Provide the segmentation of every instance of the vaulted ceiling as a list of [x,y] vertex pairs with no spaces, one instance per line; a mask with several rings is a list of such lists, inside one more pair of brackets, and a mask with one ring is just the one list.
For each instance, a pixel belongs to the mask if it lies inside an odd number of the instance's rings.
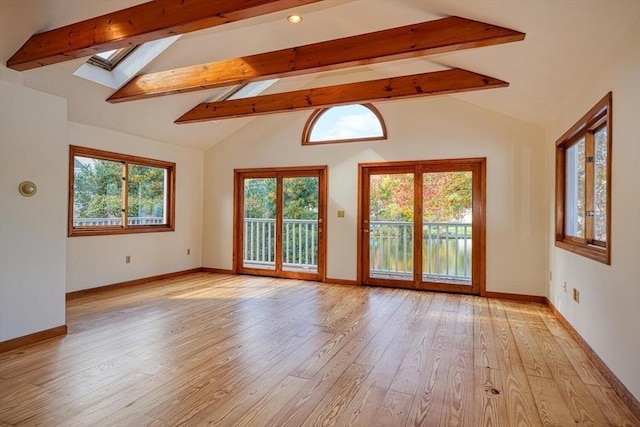
[[[640,15],[640,3],[635,0],[563,0],[514,1],[504,0],[284,0],[271,11],[257,6],[248,19],[246,10],[224,18],[230,23],[222,23],[215,17],[190,24],[189,31],[141,71],[144,76],[119,92],[74,76],[73,72],[87,60],[85,49],[68,55],[79,57],[57,63],[59,56],[39,61],[53,64],[21,71],[0,67],[0,77],[68,99],[68,120],[124,132],[168,143],[204,149],[212,146],[243,126],[257,124],[268,117],[246,117],[257,110],[259,114],[290,110],[296,106],[311,108],[338,102],[350,91],[356,95],[353,102],[385,99],[385,91],[408,97],[423,95],[421,86],[440,85],[426,91],[431,95],[459,92],[452,84],[464,77],[463,93],[448,95],[543,126],[551,123],[563,98],[580,89],[582,71],[604,57]],[[173,95],[152,97],[135,92],[144,78],[155,83],[166,81],[167,71],[199,64],[219,63],[220,69],[229,69],[233,58],[262,58],[270,52],[290,53],[294,47],[313,44],[331,50],[334,46],[322,42],[422,23],[433,25],[443,18],[454,15],[515,30],[496,45],[461,50],[473,44],[453,43],[449,49],[416,52],[413,42],[389,61],[342,56],[346,66],[321,61],[305,70],[299,63],[291,70],[276,70],[256,77],[283,77],[266,91],[262,102],[211,103],[228,89],[224,84],[209,84],[210,79],[196,81],[194,87],[181,90],[166,89]],[[144,3],[136,0],[2,0],[0,4],[0,54],[3,64],[34,34]],[[285,18],[293,12],[303,15],[303,22],[293,25]],[[295,90],[295,97],[267,96]],[[32,68],[26,60],[13,67],[20,69]],[[183,26],[165,29],[167,34],[187,28]],[[491,87],[503,88],[476,92],[466,90]],[[185,125],[173,123],[179,116],[181,122],[204,122]],[[321,95],[318,88],[334,87]],[[524,41],[516,35],[526,33]],[[225,117],[238,117],[230,120],[218,120]],[[366,88],[357,85],[366,80]],[[220,1],[232,5],[240,2]],[[455,23],[446,20],[449,28]],[[464,36],[464,30],[454,33]]]

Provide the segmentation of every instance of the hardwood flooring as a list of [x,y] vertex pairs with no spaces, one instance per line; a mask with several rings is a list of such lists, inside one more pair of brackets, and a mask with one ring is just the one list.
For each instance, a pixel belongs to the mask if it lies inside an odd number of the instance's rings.
[[117,289],[68,301],[67,309],[68,335],[0,354],[0,426],[180,426],[501,426],[640,426],[640,422],[626,407],[568,333],[543,305],[417,291],[320,284],[293,280],[197,273],[124,289]]

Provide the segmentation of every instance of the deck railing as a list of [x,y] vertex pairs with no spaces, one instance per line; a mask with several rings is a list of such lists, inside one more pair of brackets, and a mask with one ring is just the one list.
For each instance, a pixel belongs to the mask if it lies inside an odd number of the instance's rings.
[[[118,226],[122,225],[122,218],[118,217],[114,217],[112,218],[74,218],[73,223],[73,227],[92,226]],[[151,225],[164,224],[166,220],[162,217],[128,217],[128,225]]]
[[[471,277],[471,232],[472,228],[470,223],[424,223],[422,237],[422,259],[423,279],[428,280],[451,280],[469,282]],[[374,277],[412,278],[413,264],[413,223],[400,221],[370,221],[370,274]],[[318,245],[317,240],[317,220],[283,219],[283,267],[288,268],[316,269]],[[244,246],[243,257],[245,265],[271,268],[275,267],[275,219],[266,219],[244,218]]]
[[[310,270],[317,269],[318,244],[317,239],[317,220],[283,219],[283,267]],[[243,256],[244,264],[269,268],[275,266],[275,219],[244,218],[244,247]]]
[[[471,233],[472,227],[470,223],[424,223],[422,235],[422,263],[423,279],[448,280],[468,282],[471,278],[471,258],[472,238]],[[413,223],[400,221],[370,221],[370,272],[372,276],[407,278],[411,280],[413,269]]]

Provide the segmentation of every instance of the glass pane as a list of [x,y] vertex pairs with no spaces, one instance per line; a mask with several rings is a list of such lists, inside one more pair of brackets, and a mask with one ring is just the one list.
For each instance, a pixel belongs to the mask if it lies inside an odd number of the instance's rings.
[[102,52],[95,55],[107,61],[111,60],[120,50],[121,49],[119,49],[109,50],[111,51]]
[[166,192],[167,170],[162,168],[130,164],[128,170],[128,175],[127,179],[128,187],[128,225],[154,225],[167,223],[166,212],[166,208],[167,196]]
[[379,119],[370,109],[360,104],[350,105],[332,107],[323,112],[314,124],[309,137],[310,142],[350,140],[378,137],[384,136],[383,129]]
[[138,45],[126,47],[96,54],[91,57],[88,61],[89,64],[102,68],[108,71],[111,71],[134,50]]
[[424,173],[423,179],[422,276],[424,281],[440,282],[471,285],[472,261],[472,171],[458,172]]
[[244,179],[244,218],[243,237],[244,241],[243,254],[243,266],[247,268],[255,268],[275,270],[275,243],[276,201],[276,178],[271,178]]
[[585,139],[584,137],[574,144],[566,150],[565,203],[565,234],[571,236],[584,238],[585,206]]
[[607,186],[607,127],[605,126],[595,132],[594,136],[595,142],[594,199],[594,236],[595,240],[607,242],[606,227]]
[[74,161],[74,204],[73,223],[74,227],[92,226],[122,226],[122,208],[123,204],[122,193],[122,184],[123,164],[118,162],[75,156]]
[[282,254],[283,270],[292,271],[317,272],[318,264],[318,226],[318,219],[319,177],[295,177],[283,179],[283,199]]
[[386,174],[370,176],[370,216],[369,220],[370,254],[370,278],[386,278],[413,281],[413,237],[414,215],[414,174]]

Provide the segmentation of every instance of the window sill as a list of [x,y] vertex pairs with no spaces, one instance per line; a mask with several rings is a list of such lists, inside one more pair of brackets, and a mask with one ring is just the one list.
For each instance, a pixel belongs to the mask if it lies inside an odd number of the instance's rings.
[[557,247],[596,261],[607,265],[611,265],[610,259],[610,255],[609,251],[605,248],[601,248],[590,245],[583,245],[561,240],[556,240],[555,245]]
[[137,234],[140,233],[167,232],[171,232],[175,231],[175,228],[167,225],[162,225],[160,226],[128,227],[127,228],[115,227],[91,228],[73,228],[69,230],[68,237],[98,236],[105,235]]

